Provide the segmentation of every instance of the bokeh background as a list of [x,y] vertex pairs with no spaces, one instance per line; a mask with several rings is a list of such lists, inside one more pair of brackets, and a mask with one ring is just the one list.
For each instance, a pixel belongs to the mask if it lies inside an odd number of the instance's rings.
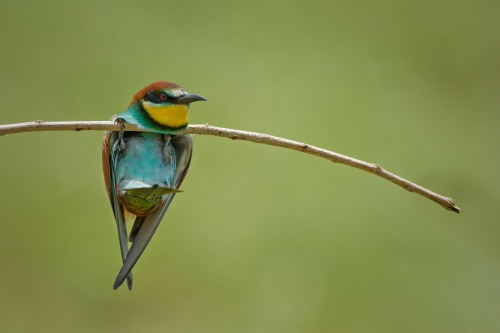
[[209,102],[192,105],[189,121],[267,133],[306,142],[381,165],[389,170],[454,199],[464,211],[458,215],[369,174],[293,151],[213,137],[197,136],[192,168],[156,235],[134,270],[135,289],[112,291],[112,284],[121,264],[115,225],[103,184],[100,161],[101,132],[68,132],[17,134],[1,137],[0,332],[500,332],[500,317],[499,111],[500,99],[500,3],[491,1],[197,1],[2,1],[0,5],[0,124],[36,120],[104,120],[125,109],[135,91],[156,80],[170,80],[209,98]]

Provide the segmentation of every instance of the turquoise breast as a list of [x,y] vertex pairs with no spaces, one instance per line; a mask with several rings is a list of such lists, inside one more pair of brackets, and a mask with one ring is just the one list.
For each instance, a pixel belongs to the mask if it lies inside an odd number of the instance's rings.
[[124,147],[121,148],[116,159],[115,171],[117,187],[117,192],[119,199],[126,207],[131,212],[140,216],[146,215],[155,209],[161,201],[163,196],[168,193],[171,188],[176,168],[176,158],[175,151],[170,141],[170,136],[161,134],[133,132],[124,132],[123,137]]

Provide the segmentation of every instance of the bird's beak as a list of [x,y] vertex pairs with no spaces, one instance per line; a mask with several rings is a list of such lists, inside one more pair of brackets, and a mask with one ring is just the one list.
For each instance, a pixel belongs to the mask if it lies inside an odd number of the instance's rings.
[[178,97],[175,101],[179,104],[187,104],[198,101],[207,101],[207,99],[199,95],[193,94],[186,94],[186,95]]

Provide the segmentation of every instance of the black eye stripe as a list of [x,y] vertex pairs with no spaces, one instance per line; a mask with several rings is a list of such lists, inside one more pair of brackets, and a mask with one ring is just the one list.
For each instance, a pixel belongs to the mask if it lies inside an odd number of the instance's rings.
[[175,103],[176,99],[170,96],[164,92],[162,91],[148,91],[145,96],[144,99],[147,101],[157,104],[161,104],[166,102]]

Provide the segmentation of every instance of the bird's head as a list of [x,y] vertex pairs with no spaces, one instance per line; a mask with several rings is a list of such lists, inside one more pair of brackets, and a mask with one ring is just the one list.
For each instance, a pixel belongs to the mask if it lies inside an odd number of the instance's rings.
[[[161,81],[150,84],[135,94],[129,108],[124,114],[132,110],[138,114],[133,117],[143,119],[135,119],[134,123],[139,122],[137,124],[149,129],[159,129],[175,130],[182,129],[186,127],[188,123],[187,114],[190,103],[198,101],[206,101],[207,99],[199,95],[187,93],[184,89],[175,83]],[[123,117],[127,122],[129,117]]]

